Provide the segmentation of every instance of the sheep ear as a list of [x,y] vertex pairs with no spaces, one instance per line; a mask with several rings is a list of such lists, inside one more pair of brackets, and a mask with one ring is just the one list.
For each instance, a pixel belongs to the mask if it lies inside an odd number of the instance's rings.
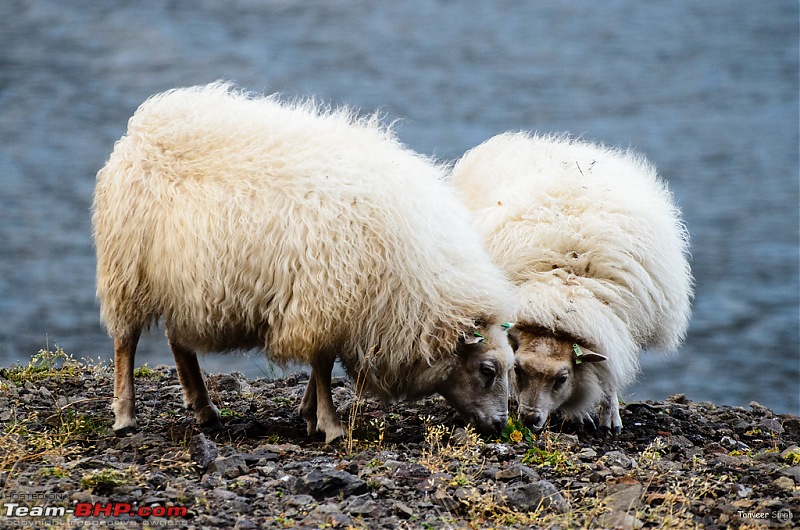
[[468,345],[472,345],[480,343],[485,342],[486,337],[480,333],[476,331],[472,333],[468,333],[464,335],[464,343]]
[[594,352],[586,348],[583,348],[576,343],[572,345],[574,354],[573,360],[576,365],[580,365],[584,362],[590,363],[607,361],[608,357],[604,355]]

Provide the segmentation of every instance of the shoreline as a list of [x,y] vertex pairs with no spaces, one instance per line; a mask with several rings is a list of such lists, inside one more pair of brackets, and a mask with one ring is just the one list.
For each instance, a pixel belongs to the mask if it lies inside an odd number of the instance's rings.
[[334,401],[347,428],[346,438],[326,446],[322,435],[308,436],[296,411],[308,376],[301,372],[277,380],[249,379],[237,373],[208,375],[209,392],[224,416],[220,430],[199,429],[182,405],[181,391],[174,368],[140,366],[136,370],[138,432],[122,439],[113,436],[111,402],[113,373],[109,366],[76,360],[61,353],[43,352],[28,364],[0,370],[0,522],[6,527],[58,527],[97,526],[203,528],[614,528],[715,528],[790,527],[800,521],[800,417],[776,413],[754,402],[748,408],[693,402],[680,394],[663,401],[630,402],[621,405],[623,432],[617,437],[602,432],[574,431],[567,425],[554,425],[537,435],[512,424],[499,436],[483,437],[463,425],[443,399],[432,397],[417,402],[383,405],[368,397],[354,395],[350,381],[341,377],[334,382]]

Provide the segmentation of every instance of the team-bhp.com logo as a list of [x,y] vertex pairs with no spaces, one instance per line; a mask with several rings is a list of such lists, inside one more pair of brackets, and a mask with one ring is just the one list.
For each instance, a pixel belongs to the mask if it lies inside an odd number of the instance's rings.
[[68,515],[75,517],[121,517],[125,516],[146,518],[153,517],[165,518],[176,517],[187,517],[188,509],[184,506],[135,506],[128,503],[117,502],[103,503],[78,502],[71,508],[52,506],[27,506],[20,503],[8,502],[4,504],[3,512],[6,517],[64,517]]

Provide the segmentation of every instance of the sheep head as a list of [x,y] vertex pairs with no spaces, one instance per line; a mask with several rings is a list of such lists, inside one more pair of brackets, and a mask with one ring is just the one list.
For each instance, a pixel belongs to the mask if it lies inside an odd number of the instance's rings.
[[602,390],[591,364],[606,361],[607,357],[591,350],[572,337],[558,335],[536,328],[517,327],[509,333],[509,339],[515,352],[513,385],[519,406],[520,417],[526,426],[535,431],[541,430],[545,425],[550,414],[556,411],[562,411],[576,421],[593,423],[589,413],[602,395]]

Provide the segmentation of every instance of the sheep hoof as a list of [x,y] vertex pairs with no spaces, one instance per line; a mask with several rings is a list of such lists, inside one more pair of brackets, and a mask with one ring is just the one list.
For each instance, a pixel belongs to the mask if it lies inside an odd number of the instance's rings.
[[596,425],[594,421],[591,417],[588,415],[581,419],[581,426],[585,429],[591,430],[592,431],[596,431],[597,429]]
[[325,431],[326,437],[326,444],[329,444],[339,439],[343,439],[345,435],[345,430],[341,424],[337,426],[329,429]]
[[130,425],[125,427],[119,428],[113,428],[115,436],[120,437],[124,437],[132,435],[138,431],[136,425]]

